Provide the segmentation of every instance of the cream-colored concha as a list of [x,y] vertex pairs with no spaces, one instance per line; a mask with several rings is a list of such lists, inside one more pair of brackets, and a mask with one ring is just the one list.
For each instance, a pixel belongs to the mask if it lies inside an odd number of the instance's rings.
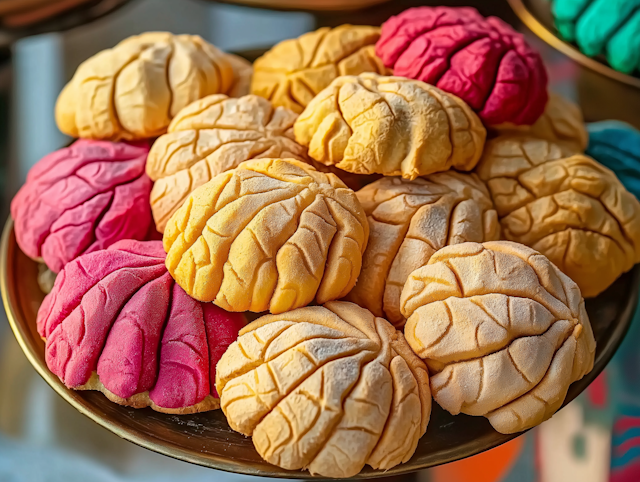
[[295,39],[284,40],[255,61],[251,92],[271,100],[275,106],[282,106],[300,113],[314,97],[340,75],[355,75],[365,72],[387,73],[387,69],[375,53],[375,44],[380,35],[380,27],[364,26],[342,25],[335,28],[324,27],[312,32],[306,33]]
[[402,310],[406,317],[405,336],[413,351],[428,364],[431,374],[431,391],[438,404],[454,415],[460,413],[487,417],[494,428],[501,433],[514,433],[528,429],[551,417],[562,405],[570,384],[586,375],[593,367],[596,344],[579,287],[558,269],[543,255],[523,245],[505,241],[483,243],[465,243],[444,248],[431,257],[429,264],[411,273],[402,293]]
[[528,126],[502,125],[494,129],[503,134],[525,134],[532,137],[543,139],[559,144],[572,153],[583,153],[587,147],[588,141],[588,134],[580,107],[559,94],[550,93],[548,102],[545,111],[535,124]]
[[232,67],[234,72],[234,79],[230,89],[226,94],[230,97],[241,97],[250,94],[253,71],[253,67],[251,63],[242,57],[232,54],[226,54],[226,59]]
[[291,159],[259,159],[243,163],[236,169],[220,174],[191,193],[182,206],[170,219],[165,229],[163,239],[168,270],[182,288],[190,295],[200,301],[211,301],[228,311],[245,311],[281,313],[307,305],[314,300],[319,304],[344,297],[353,287],[359,274],[369,233],[366,216],[354,192],[343,184],[335,175],[318,172],[307,163]]
[[234,80],[234,70],[226,55],[196,35],[176,35],[166,32],[149,32],[123,40],[113,48],[102,51],[82,63],[78,68],[72,79],[63,89],[56,104],[56,122],[62,132],[73,137],[120,140],[129,140],[155,137],[164,133],[172,119],[178,112],[191,103],[210,94],[225,93],[230,89]]
[[153,145],[149,154],[146,167],[147,174],[154,182],[150,200],[157,231],[163,232],[168,220],[192,191],[221,173],[233,169],[246,160],[258,158],[292,158],[302,160],[306,159],[305,149],[294,141],[292,126],[298,115],[282,107],[275,108],[266,99],[253,95],[236,98],[230,98],[221,93],[198,100],[179,112],[169,125],[168,133],[158,138]]
[[486,186],[476,175],[447,171],[411,181],[400,178],[385,177],[368,185],[356,193],[367,215],[370,231],[369,241],[363,259],[362,270],[355,287],[346,298],[370,310],[377,316],[383,316],[397,327],[401,327],[406,321],[400,310],[400,294],[407,278],[412,271],[426,264],[434,253],[445,246],[470,241],[481,242],[500,239],[500,229],[497,215]]
[[354,304],[345,302],[330,302],[322,306],[308,307],[277,315],[267,315],[248,325],[221,358],[217,366],[216,387],[221,399],[221,407],[233,429],[253,438],[258,453],[269,463],[291,470],[307,469],[312,473],[332,478],[353,477],[367,464],[375,469],[386,470],[410,459],[427,427],[431,410],[428,370],[423,362],[411,351],[402,334],[385,320]]
[[310,102],[295,123],[294,129],[296,141],[309,148],[309,156],[321,163],[359,174],[382,174],[388,176],[400,176],[410,179],[454,168],[466,171],[473,169],[479,160],[484,146],[486,131],[476,114],[460,99],[423,82],[399,77],[386,77],[371,73],[364,73],[357,76],[343,76],[336,79]]
[[482,160],[476,171],[487,184],[499,215],[504,237],[531,247],[545,255],[561,270],[577,283],[584,297],[593,297],[605,290],[623,273],[640,261],[640,202],[624,188],[613,172],[587,156],[566,154],[565,147],[544,140],[514,136],[505,136],[489,141]]

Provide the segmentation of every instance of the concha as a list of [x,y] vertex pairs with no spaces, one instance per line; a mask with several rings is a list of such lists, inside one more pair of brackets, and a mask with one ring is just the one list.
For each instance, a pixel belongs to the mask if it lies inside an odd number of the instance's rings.
[[371,73],[364,73],[357,76],[343,76],[336,79],[310,102],[294,124],[295,139],[309,149],[309,156],[319,162],[358,174],[382,174],[386,176],[400,176],[410,179],[453,168],[465,171],[473,169],[479,160],[484,146],[486,131],[476,114],[460,99],[426,83],[399,77],[386,77]]
[[164,232],[164,247],[167,253],[167,269],[188,294],[201,301],[212,301],[228,311],[245,311],[281,313],[304,306],[315,300],[319,304],[344,297],[354,285],[359,274],[369,233],[366,216],[354,192],[346,187],[335,175],[318,172],[307,163],[290,159],[260,159],[242,163],[238,168],[221,174],[192,192],[180,209],[171,217]]
[[405,329],[406,339],[413,350],[430,367],[432,394],[437,403],[452,414],[462,413],[487,417],[494,428],[501,433],[515,433],[532,427],[551,417],[562,405],[570,384],[586,375],[593,367],[596,344],[580,290],[577,285],[541,254],[523,245],[505,241],[482,243],[465,243],[444,248],[431,257],[428,264],[413,272],[404,287],[401,300],[402,310],[408,320]]
[[410,459],[427,427],[431,409],[428,372],[421,360],[411,351],[401,332],[396,331],[387,321],[354,304],[345,302],[329,302],[323,306],[307,307],[281,314],[264,316],[243,329],[238,340],[230,346],[218,364],[216,386],[221,398],[221,407],[233,429],[252,437],[257,451],[268,462],[290,470],[308,469],[312,473],[332,478],[353,477],[367,464],[375,469],[386,470]]

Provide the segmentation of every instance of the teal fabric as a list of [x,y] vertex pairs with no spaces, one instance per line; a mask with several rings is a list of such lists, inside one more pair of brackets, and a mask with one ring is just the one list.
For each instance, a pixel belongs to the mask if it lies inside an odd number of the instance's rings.
[[605,55],[613,68],[626,73],[632,73],[640,68],[640,0],[552,0],[552,11],[560,37],[568,41],[576,43],[580,50],[588,56]]
[[554,0],[552,4],[552,13],[555,19],[557,27],[561,36],[566,40],[572,42],[576,42],[575,31],[576,23],[579,16],[586,7],[592,0]]
[[589,137],[589,144],[585,153],[592,157],[605,166],[614,171],[620,180],[630,192],[640,199],[640,132],[627,124],[617,121],[604,121],[588,125]]
[[640,9],[634,13],[612,37],[607,46],[607,57],[612,67],[617,70],[627,73],[631,73],[636,69],[640,70]]

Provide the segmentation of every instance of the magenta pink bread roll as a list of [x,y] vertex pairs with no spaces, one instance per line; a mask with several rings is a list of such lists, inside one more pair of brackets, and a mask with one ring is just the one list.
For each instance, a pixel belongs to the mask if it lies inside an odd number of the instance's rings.
[[547,74],[540,55],[526,43],[523,36],[501,20],[495,17],[484,18],[475,8],[425,7],[410,8],[382,24],[381,35],[376,45],[376,52],[387,67],[393,69],[394,75],[421,80],[460,97],[476,111],[483,122],[488,126],[510,123],[518,125],[531,125],[543,114],[547,100]]
[[149,406],[156,410],[169,413],[191,413],[219,408],[218,396],[215,390],[215,368],[220,358],[245,324],[244,314],[229,313],[210,303],[202,303],[190,298],[174,281],[165,268],[165,254],[160,241],[142,241],[122,240],[107,249],[83,255],[68,263],[58,275],[53,289],[43,302],[37,316],[38,333],[46,340],[46,361],[49,368],[67,387],[79,390],[100,390],[114,402],[139,408]]
[[80,255],[102,249],[121,239],[134,239],[143,240],[154,231],[149,200],[152,183],[145,173],[145,165],[150,146],[145,142],[136,143],[78,140],[68,148],[64,148],[47,155],[30,170],[26,183],[11,202],[11,213],[15,223],[16,239],[23,252],[33,259],[41,260],[54,272],[59,272],[65,264]]

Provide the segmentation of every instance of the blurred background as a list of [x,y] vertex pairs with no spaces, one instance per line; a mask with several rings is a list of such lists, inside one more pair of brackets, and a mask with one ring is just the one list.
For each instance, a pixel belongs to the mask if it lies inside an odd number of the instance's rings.
[[[150,30],[167,30],[176,33],[198,34],[222,49],[237,52],[268,47],[277,42],[326,25],[333,26],[346,23],[379,25],[390,16],[414,5],[473,5],[486,15],[497,15],[525,32],[505,0],[478,0],[429,2],[413,0],[281,0],[275,3],[299,10],[280,10],[194,0],[0,0],[0,209],[3,221],[8,214],[8,202],[23,182],[30,167],[43,156],[69,142],[56,128],[53,112],[57,94],[83,60],[129,36]],[[98,426],[66,404],[32,369],[13,338],[5,319],[0,319],[0,481],[161,481],[248,480],[252,477],[217,472],[170,459],[130,444]],[[620,373],[615,363],[582,396],[541,427],[501,447],[473,458],[395,480],[437,482],[639,481],[640,471],[627,472],[640,453],[636,432],[640,433],[640,418],[636,419],[633,405],[619,435],[612,401],[607,397],[615,385],[624,403],[625,383],[636,384],[636,372]],[[542,51],[550,73],[551,89],[580,103],[588,121],[617,118],[637,124],[638,110],[629,107],[624,85],[611,89],[598,76],[583,69],[527,32],[529,41]],[[634,327],[618,355],[637,358],[633,341],[640,335]],[[311,12],[318,5],[340,8],[351,6],[353,11]],[[248,0],[244,3],[265,6],[263,0]]]

